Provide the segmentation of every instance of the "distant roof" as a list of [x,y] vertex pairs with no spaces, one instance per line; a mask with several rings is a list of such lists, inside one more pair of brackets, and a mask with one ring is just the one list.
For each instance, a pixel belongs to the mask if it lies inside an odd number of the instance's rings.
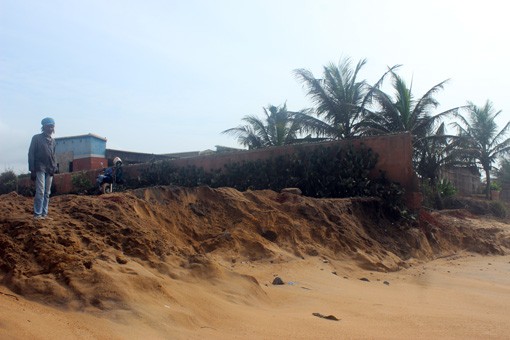
[[91,137],[102,140],[106,141],[108,140],[104,137],[99,136],[91,133],[85,135],[72,136],[62,137],[55,138],[55,140],[73,139],[83,138],[87,137]]
[[161,154],[159,155],[163,156],[175,158],[182,158],[198,156],[200,153],[200,151],[190,151],[186,152],[170,153]]
[[217,150],[216,150],[217,152],[228,151],[246,151],[246,149],[242,149],[230,147],[218,145],[215,146]]

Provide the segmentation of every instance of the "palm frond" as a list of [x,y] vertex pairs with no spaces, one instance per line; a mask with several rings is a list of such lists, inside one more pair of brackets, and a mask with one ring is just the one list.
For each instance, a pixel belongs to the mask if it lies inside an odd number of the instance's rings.
[[331,63],[323,67],[322,79],[315,78],[311,72],[303,69],[299,69],[294,71],[299,81],[301,81],[306,89],[306,93],[311,99],[315,107],[315,115],[331,126],[327,129],[322,129],[322,131],[329,131],[327,137],[338,139],[348,138],[362,134],[363,125],[359,124],[365,111],[361,107],[366,91],[366,82],[357,80],[361,68],[367,63],[365,59],[359,61],[354,69],[353,69],[349,58],[344,58],[339,61],[338,65]]
[[418,101],[414,109],[415,113],[417,114],[422,112],[426,112],[428,111],[428,107],[431,106],[435,109],[438,105],[438,102],[432,97],[440,91],[443,90],[446,83],[450,81],[447,79],[429,89]]

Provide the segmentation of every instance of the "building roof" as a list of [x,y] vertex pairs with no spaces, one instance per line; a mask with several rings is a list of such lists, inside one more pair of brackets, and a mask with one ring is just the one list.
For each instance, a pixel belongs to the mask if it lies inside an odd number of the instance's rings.
[[97,139],[104,140],[106,143],[107,139],[104,137],[103,137],[90,133],[86,135],[71,136],[61,137],[55,138],[56,141],[60,140],[69,139],[77,139],[81,138],[92,137]]
[[223,152],[227,151],[231,152],[248,151],[245,149],[235,148],[226,146],[216,145],[216,151],[219,152]]

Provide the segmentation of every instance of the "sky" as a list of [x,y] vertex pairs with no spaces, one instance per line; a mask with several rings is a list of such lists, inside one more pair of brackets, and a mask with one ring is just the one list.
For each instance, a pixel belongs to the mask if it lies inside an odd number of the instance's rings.
[[402,64],[398,72],[411,86],[417,98],[443,80],[450,79],[445,89],[436,96],[441,105],[437,113],[471,102],[480,106],[490,99],[497,110],[502,110],[498,122],[500,128],[510,120],[510,99],[507,82],[510,78],[510,54],[508,12],[503,0],[470,1],[437,0],[423,1],[395,0],[269,0],[143,0],[0,0],[0,171],[13,170],[19,174],[28,172],[27,155],[31,137],[40,131],[42,117],[53,117],[57,123],[54,138],[92,133],[107,138],[107,148],[156,154],[215,149],[216,145],[241,148],[234,137],[220,133],[225,130],[240,125],[245,115],[256,115],[262,118],[264,107],[286,103],[289,110],[300,110],[313,106],[293,71],[304,67],[320,79],[324,64],[337,63],[344,57],[350,57],[354,65],[361,59],[368,59],[358,77],[373,85],[391,65]]

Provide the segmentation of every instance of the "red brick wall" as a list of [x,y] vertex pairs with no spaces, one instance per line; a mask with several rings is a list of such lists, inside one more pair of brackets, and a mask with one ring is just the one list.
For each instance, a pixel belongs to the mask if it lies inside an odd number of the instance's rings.
[[386,178],[403,186],[406,191],[406,198],[408,207],[412,209],[421,207],[422,195],[418,192],[419,186],[418,179],[413,169],[412,158],[413,151],[412,144],[412,137],[409,133],[400,135],[394,135],[353,139],[346,141],[339,141],[323,143],[287,146],[283,147],[275,147],[241,152],[216,155],[209,155],[172,160],[173,165],[186,167],[190,166],[203,167],[204,170],[217,169],[223,169],[225,164],[230,164],[235,162],[250,161],[261,159],[266,159],[290,153],[294,153],[299,148],[303,147],[330,146],[339,144],[343,145],[352,144],[355,148],[359,148],[362,142],[367,148],[371,148],[374,152],[380,154],[375,168],[371,173],[373,177],[379,177],[379,169],[386,171]]
[[361,143],[375,152],[379,154],[378,162],[375,169],[372,172],[373,176],[378,176],[380,168],[386,172],[386,176],[389,180],[400,183],[403,187],[409,190],[418,190],[418,182],[412,166],[412,150],[411,135],[407,134],[397,135],[365,138],[353,139],[348,141],[307,144],[299,146],[274,147],[242,152],[177,159],[171,162],[177,166],[183,166],[194,165],[198,167],[202,167],[206,170],[213,169],[222,169],[225,164],[230,164],[235,162],[250,161],[261,159],[267,159],[290,153],[294,153],[299,147],[314,147],[320,145],[324,146],[353,144],[355,148],[359,148]]
[[[418,180],[412,165],[412,155],[413,151],[410,134],[397,135],[361,138],[347,141],[312,144],[297,146],[275,147],[241,152],[201,156],[172,160],[172,164],[178,167],[194,166],[201,167],[207,171],[211,169],[223,169],[225,164],[275,157],[289,153],[294,153],[299,148],[304,146],[313,148],[319,145],[327,146],[339,144],[344,145],[351,143],[358,149],[363,142],[367,148],[371,148],[374,152],[379,154],[378,162],[371,174],[375,177],[379,176],[379,169],[384,170],[388,179],[401,185],[405,188],[408,208],[420,208],[422,198],[418,190]],[[63,193],[73,191],[71,184],[71,174],[56,174],[54,181],[57,186],[57,193]],[[139,164],[124,167],[125,177],[140,177],[140,170],[148,168],[148,164]],[[100,170],[82,172],[94,183]],[[105,159],[103,164],[107,164]]]
[[77,190],[72,185],[72,176],[79,175],[89,179],[92,185],[95,185],[97,177],[102,170],[88,170],[90,171],[85,171],[69,173],[59,174],[54,175],[53,184],[55,185],[56,193],[60,194],[67,193]]
[[[87,158],[77,159],[73,160],[73,172],[87,170],[91,170],[100,169],[106,167],[108,163],[106,158],[92,157]],[[103,165],[100,164],[103,163]]]

